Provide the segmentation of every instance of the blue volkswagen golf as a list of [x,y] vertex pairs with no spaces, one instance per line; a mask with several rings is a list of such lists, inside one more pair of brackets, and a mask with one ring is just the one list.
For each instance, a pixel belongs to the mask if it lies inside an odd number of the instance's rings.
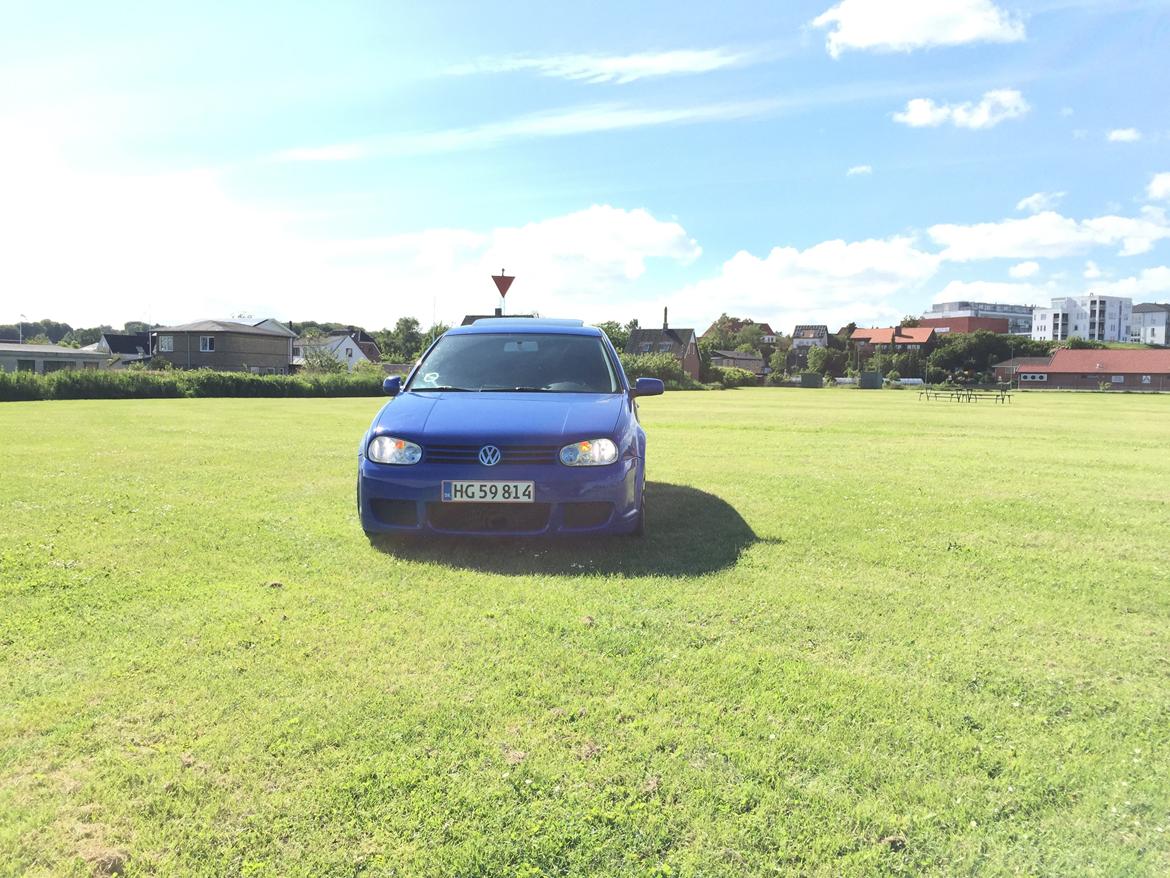
[[610,340],[597,328],[566,320],[488,318],[449,331],[435,341],[402,384],[399,377],[386,378],[385,389],[392,398],[374,419],[359,448],[357,503],[362,526],[369,535],[422,533],[504,535],[624,533],[639,535],[644,531],[645,432],[638,422],[636,397],[662,394],[661,380],[640,377],[631,387]]

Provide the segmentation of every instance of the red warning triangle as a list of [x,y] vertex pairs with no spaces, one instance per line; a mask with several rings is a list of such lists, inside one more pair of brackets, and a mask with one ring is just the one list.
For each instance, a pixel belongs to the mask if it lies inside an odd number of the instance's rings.
[[491,276],[501,296],[504,297],[509,289],[515,277],[504,274],[504,269],[501,269],[501,274]]

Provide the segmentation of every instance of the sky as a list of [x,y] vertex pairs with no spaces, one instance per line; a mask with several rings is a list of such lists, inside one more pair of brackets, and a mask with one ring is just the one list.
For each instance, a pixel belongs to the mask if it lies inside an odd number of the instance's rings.
[[51,317],[81,327],[143,319],[162,324],[240,317],[350,322],[381,329],[403,316],[450,323],[497,305],[492,273],[516,275],[505,306],[509,312],[657,324],[668,305],[671,325],[703,329],[723,311],[789,332],[796,323],[886,325],[939,301],[966,299],[1032,304],[1092,292],[1170,301],[1170,0],[986,0],[657,3],[298,2],[0,2],[0,322]]

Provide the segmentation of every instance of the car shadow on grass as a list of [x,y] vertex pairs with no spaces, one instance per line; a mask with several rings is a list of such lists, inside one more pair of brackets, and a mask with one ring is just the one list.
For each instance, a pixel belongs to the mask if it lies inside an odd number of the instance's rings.
[[627,536],[563,536],[532,538],[499,537],[373,537],[370,544],[384,553],[400,558],[483,572],[526,575],[539,574],[557,575],[686,576],[712,573],[734,565],[743,551],[759,540],[751,528],[733,507],[717,496],[689,487],[650,481],[646,489],[646,535],[640,538]]

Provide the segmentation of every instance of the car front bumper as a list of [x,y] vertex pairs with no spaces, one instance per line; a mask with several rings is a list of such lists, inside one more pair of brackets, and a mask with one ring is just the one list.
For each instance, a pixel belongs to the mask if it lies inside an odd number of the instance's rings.
[[[411,466],[385,466],[360,457],[358,473],[358,508],[363,528],[371,533],[519,536],[554,534],[630,533],[637,527],[643,486],[642,459],[628,456],[611,465],[592,467],[567,467],[557,463],[537,466],[501,465],[489,469],[479,465],[422,463]],[[533,503],[445,503],[440,500],[443,480],[533,481],[536,495]]]

